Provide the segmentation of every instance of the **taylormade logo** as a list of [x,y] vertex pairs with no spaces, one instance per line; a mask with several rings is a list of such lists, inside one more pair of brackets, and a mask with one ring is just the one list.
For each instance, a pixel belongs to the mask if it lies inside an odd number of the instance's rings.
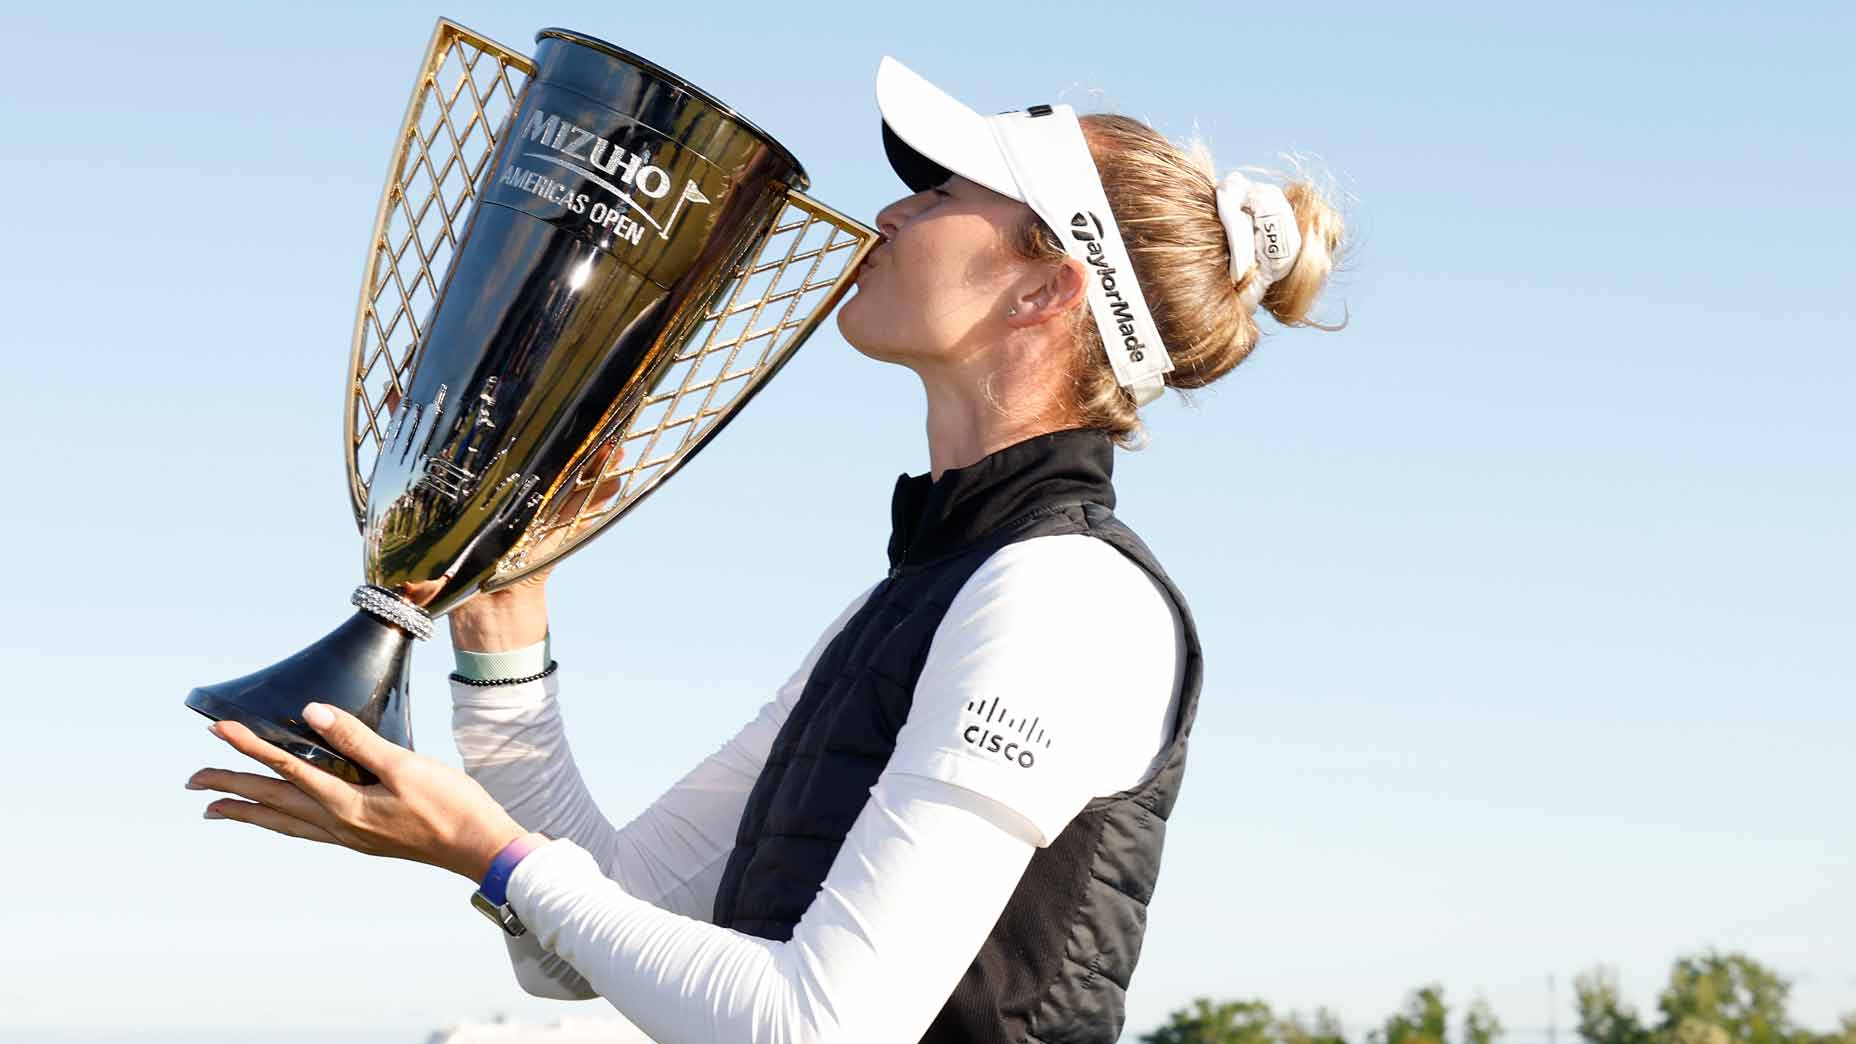
[[1117,278],[1118,269],[1109,263],[1102,241],[1104,227],[1101,219],[1091,212],[1076,212],[1071,221],[1071,233],[1074,239],[1084,244],[1088,263],[1093,267],[1100,286],[1108,301],[1117,325],[1117,331],[1123,338],[1122,345],[1130,362],[1144,361],[1146,348],[1137,335],[1133,322],[1133,307],[1118,289]]

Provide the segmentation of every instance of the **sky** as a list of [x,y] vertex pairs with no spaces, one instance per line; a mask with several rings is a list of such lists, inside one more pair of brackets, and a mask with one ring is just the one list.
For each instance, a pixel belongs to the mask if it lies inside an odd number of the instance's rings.
[[[9,668],[6,732],[0,1037],[24,1040],[246,1040],[412,1041],[456,1019],[600,1014],[523,994],[461,877],[199,818],[210,796],[181,789],[197,767],[247,767],[181,703],[189,689],[274,663],[340,623],[362,568],[339,451],[344,369],[370,221],[419,56],[441,13],[524,50],[551,24],[597,34],[677,71],[742,110],[803,159],[818,198],[865,219],[904,191],[882,159],[872,87],[878,57],[891,53],[983,112],[1052,100],[1139,116],[1177,140],[1203,135],[1223,169],[1305,157],[1349,215],[1350,251],[1325,305],[1344,331],[1272,330],[1248,362],[1209,390],[1146,409],[1152,445],[1117,461],[1121,509],[1190,597],[1207,650],[1207,685],[1129,1009],[1128,1041],[1197,996],[1263,998],[1280,1010],[1332,1007],[1357,1034],[1429,981],[1459,1005],[1481,993],[1522,1041],[1571,1027],[1571,977],[1604,962],[1647,1010],[1674,957],[1709,947],[1745,951],[1794,979],[1794,1013],[1821,1029],[1856,1006],[1852,623],[1856,344],[1850,288],[1856,141],[1848,110],[1856,16],[1847,5],[978,4],[934,4],[93,4],[9,6],[0,225],[0,449],[11,476],[0,506],[10,582],[0,591],[0,652]],[[609,819],[626,820],[751,716],[847,600],[882,575],[892,481],[927,466],[919,385],[852,352],[828,322],[738,422],[657,495],[559,571],[550,588],[568,734]],[[415,747],[453,764],[443,633],[415,653]]]

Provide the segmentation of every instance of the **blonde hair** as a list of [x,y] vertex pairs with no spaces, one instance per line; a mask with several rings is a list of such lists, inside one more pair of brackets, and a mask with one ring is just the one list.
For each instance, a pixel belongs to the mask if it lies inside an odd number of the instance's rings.
[[[1167,385],[1180,389],[1201,388],[1233,369],[1251,353],[1261,335],[1257,322],[1239,301],[1240,291],[1260,275],[1254,264],[1240,282],[1231,280],[1231,254],[1216,202],[1217,173],[1207,148],[1198,141],[1183,149],[1138,120],[1118,115],[1093,114],[1080,117],[1083,129],[1136,276],[1175,368],[1166,378]],[[1260,303],[1280,324],[1336,330],[1309,317],[1336,264],[1344,233],[1344,219],[1312,182],[1301,180],[1283,185],[1303,242],[1292,269],[1268,288]],[[1072,363],[1075,391],[1073,406],[1082,425],[1106,429],[1122,446],[1137,443],[1141,427],[1134,399],[1116,382],[1090,309],[1085,304],[1069,314],[1076,347]],[[1032,213],[1020,230],[1013,247],[1031,260],[1060,260],[1068,256],[1054,233]]]

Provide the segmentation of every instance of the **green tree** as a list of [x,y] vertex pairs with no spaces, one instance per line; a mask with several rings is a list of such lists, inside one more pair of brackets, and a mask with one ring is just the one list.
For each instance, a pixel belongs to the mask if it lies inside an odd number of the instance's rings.
[[1464,1044],[1492,1044],[1503,1033],[1503,1026],[1483,996],[1478,995],[1471,1003],[1464,1016],[1462,1040]]
[[1447,1031],[1448,1009],[1443,998],[1443,988],[1436,983],[1414,989],[1407,997],[1404,1008],[1387,1019],[1382,1030],[1369,1034],[1369,1039],[1376,1044],[1445,1044]]
[[1796,1033],[1785,1010],[1791,983],[1744,954],[1710,952],[1678,958],[1657,1004],[1663,1016],[1659,1029],[1670,1044],[1792,1044]]
[[1279,1044],[1347,1044],[1342,1025],[1338,1017],[1325,1007],[1317,1007],[1311,1019],[1306,1020],[1297,1012],[1292,1012],[1278,1020],[1276,1031]]
[[1274,1038],[1275,1020],[1267,1004],[1260,1001],[1233,1001],[1215,1004],[1207,998],[1194,999],[1192,1007],[1172,1012],[1168,1023],[1140,1038],[1143,1044],[1277,1044]]
[[1653,1044],[1653,1033],[1642,1021],[1633,1007],[1622,1000],[1615,967],[1597,966],[1575,977],[1574,988],[1578,1017],[1578,1035],[1588,1044]]
[[[1574,977],[1579,1036],[1585,1044],[1856,1044],[1856,1011],[1843,1015],[1838,1028],[1824,1034],[1795,1025],[1787,1010],[1791,982],[1744,954],[1709,951],[1677,958],[1656,1004],[1661,1017],[1652,1026],[1621,995],[1616,969],[1600,964]],[[1191,1007],[1172,1013],[1169,1023],[1138,1039],[1144,1044],[1348,1044],[1340,1022],[1327,1008],[1317,1008],[1310,1020],[1295,1012],[1277,1018],[1263,1000],[1216,1002],[1198,997]],[[1401,1009],[1366,1034],[1365,1044],[1445,1044],[1449,1013],[1441,984],[1429,984],[1409,992]],[[1458,1044],[1495,1044],[1505,1029],[1484,998],[1478,997],[1465,1009]]]

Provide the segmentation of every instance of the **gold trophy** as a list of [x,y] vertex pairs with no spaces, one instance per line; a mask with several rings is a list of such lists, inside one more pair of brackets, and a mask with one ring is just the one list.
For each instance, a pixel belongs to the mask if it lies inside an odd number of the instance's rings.
[[802,194],[809,180],[795,157],[764,131],[700,88],[631,52],[574,31],[543,29],[532,60],[444,19],[431,40],[393,155],[366,264],[346,389],[345,450],[354,511],[363,536],[364,582],[351,599],[360,611],[321,640],[278,664],[239,679],[194,689],[185,704],[210,718],[235,720],[299,757],[358,784],[375,782],[367,771],[328,750],[297,714],[311,700],[346,708],[392,742],[411,747],[408,688],[411,639],[429,637],[435,618],[477,593],[505,587],[583,546],[660,485],[731,420],[840,301],[878,233]]

